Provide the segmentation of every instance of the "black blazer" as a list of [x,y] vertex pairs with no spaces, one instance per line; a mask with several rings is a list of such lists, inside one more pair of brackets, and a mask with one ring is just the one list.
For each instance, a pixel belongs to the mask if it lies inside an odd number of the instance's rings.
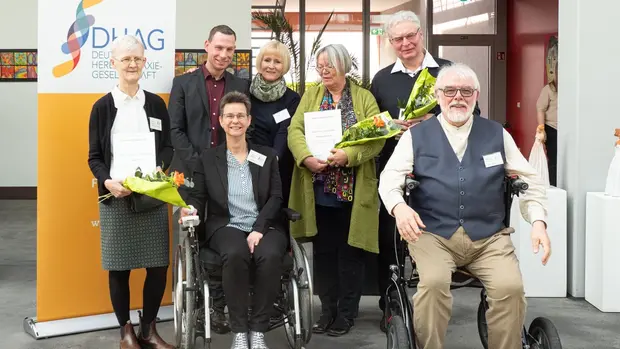
[[[192,177],[191,172],[195,165],[196,159],[203,149],[210,148],[211,136],[209,98],[203,69],[198,69],[192,72],[175,77],[171,91],[168,110],[171,122],[171,141],[174,148],[174,154],[171,169],[184,173],[186,177]],[[232,91],[242,92],[249,96],[249,81],[238,77],[226,71],[224,75],[225,83],[225,94]],[[217,131],[220,144],[225,138],[225,133],[218,123]]]
[[[208,241],[215,231],[227,225],[230,220],[228,201],[228,167],[225,143],[213,148],[207,149],[198,157],[194,173],[194,186],[189,197],[186,202],[197,210],[206,235],[204,239]],[[252,229],[266,235],[270,230],[274,229],[285,233],[282,216],[282,195],[278,164],[275,151],[271,148],[254,144],[248,142],[248,148],[266,156],[265,162],[262,167],[254,163],[249,162],[255,201],[260,212]],[[206,207],[206,219],[204,216]]]
[[[98,100],[93,106],[90,117],[89,126],[89,145],[88,164],[91,171],[97,180],[99,195],[104,195],[110,192],[104,186],[105,180],[110,179],[111,155],[111,130],[117,113],[117,109],[114,105],[114,101],[111,93],[108,93]],[[155,134],[156,158],[157,163],[165,172],[170,165],[173,153],[172,146],[170,140],[170,123],[166,105],[162,98],[155,94],[145,91],[145,103],[144,107],[148,121],[150,117],[161,120],[162,131],[151,129]],[[109,200],[105,200],[104,203],[109,203]]]

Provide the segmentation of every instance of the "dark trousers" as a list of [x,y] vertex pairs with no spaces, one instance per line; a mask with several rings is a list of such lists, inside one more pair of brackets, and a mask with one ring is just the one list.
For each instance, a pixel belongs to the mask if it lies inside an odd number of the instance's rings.
[[391,276],[390,265],[396,265],[396,255],[394,247],[395,218],[390,215],[381,201],[379,216],[379,251],[377,265],[377,281],[380,295],[379,306],[382,311],[385,310],[385,293],[390,283]]
[[350,228],[351,206],[339,208],[320,206],[316,206],[317,234],[313,241],[314,271],[315,283],[322,307],[322,313],[329,314],[334,317],[339,316],[351,321],[356,317],[364,282],[365,263],[363,250],[350,246],[347,242]]
[[[222,283],[225,296],[227,300],[232,333],[243,333],[249,330],[259,332],[266,332],[269,326],[269,319],[280,289],[280,281],[282,273],[282,262],[287,246],[287,237],[283,232],[272,230],[265,234],[251,255],[247,241],[248,233],[232,227],[223,227],[215,232],[209,241],[209,246],[220,255],[223,264],[222,271]],[[248,313],[250,298],[250,270],[253,266],[254,270],[254,280],[252,300],[252,312],[251,317]]]
[[550,126],[546,125],[545,124],[546,142],[546,149],[548,160],[548,167],[549,173],[550,185],[555,186],[557,185],[557,130]]

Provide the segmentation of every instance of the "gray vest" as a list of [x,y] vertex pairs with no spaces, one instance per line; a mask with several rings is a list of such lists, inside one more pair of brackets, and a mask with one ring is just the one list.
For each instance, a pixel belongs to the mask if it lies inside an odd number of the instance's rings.
[[492,236],[504,227],[505,206],[503,194],[504,188],[505,168],[503,164],[486,168],[483,156],[499,152],[505,164],[505,157],[503,138],[503,128],[499,123],[476,116],[471,116],[474,118],[465,153],[460,163],[444,132],[436,116],[411,129],[414,157],[413,173],[421,185],[412,192],[412,207],[419,215],[426,226],[425,230],[449,239],[460,226],[464,228],[470,239],[474,241]]

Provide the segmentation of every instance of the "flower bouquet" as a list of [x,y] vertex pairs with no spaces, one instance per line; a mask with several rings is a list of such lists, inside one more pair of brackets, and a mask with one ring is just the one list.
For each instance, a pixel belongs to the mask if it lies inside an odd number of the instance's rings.
[[403,106],[399,100],[399,107],[404,109],[402,117],[405,120],[411,120],[419,118],[425,115],[437,105],[437,100],[433,90],[437,79],[429,73],[427,67],[420,72],[420,73],[411,91],[407,104]]
[[[183,185],[190,187],[192,186],[191,181],[186,180],[183,173],[175,172],[168,175],[159,169],[150,174],[146,174],[142,173],[141,169],[137,168],[135,174],[126,178],[123,182],[123,186],[135,193],[141,194],[161,201],[166,203],[185,208],[189,207],[179,195],[178,188]],[[99,203],[113,196],[113,194],[109,193],[99,197]]]
[[372,140],[390,138],[398,134],[402,130],[401,126],[395,123],[387,111],[366,119],[365,119],[354,124],[345,131],[340,142],[335,145],[335,148],[338,149],[353,145],[362,144]]

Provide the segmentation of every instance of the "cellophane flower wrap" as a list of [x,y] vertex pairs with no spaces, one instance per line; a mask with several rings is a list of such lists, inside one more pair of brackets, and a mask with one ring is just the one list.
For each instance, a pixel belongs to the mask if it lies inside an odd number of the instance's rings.
[[437,105],[437,100],[434,93],[434,88],[436,80],[429,72],[427,68],[424,68],[420,73],[413,87],[408,101],[404,111],[404,120],[411,120],[419,118],[425,115]]
[[398,134],[402,128],[394,122],[389,113],[386,111],[372,117],[365,119],[354,124],[345,131],[340,142],[335,145],[336,149],[354,145],[362,144],[373,140],[390,138]]
[[[180,195],[178,191],[179,187],[187,184],[183,173],[174,172],[167,176],[162,170],[157,170],[150,174],[143,174],[139,167],[133,176],[127,177],[123,182],[124,187],[136,193],[145,195],[169,204],[185,208],[189,208]],[[114,196],[110,193],[99,197],[100,202],[108,198]]]

